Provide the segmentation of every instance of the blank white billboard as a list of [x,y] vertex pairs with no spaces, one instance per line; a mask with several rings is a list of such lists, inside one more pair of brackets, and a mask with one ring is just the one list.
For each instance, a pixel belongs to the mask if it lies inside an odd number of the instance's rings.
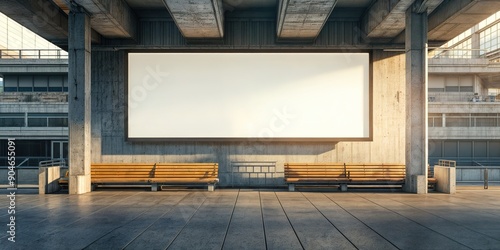
[[128,139],[264,139],[268,140],[363,139],[370,139],[370,61],[368,53],[128,53]]

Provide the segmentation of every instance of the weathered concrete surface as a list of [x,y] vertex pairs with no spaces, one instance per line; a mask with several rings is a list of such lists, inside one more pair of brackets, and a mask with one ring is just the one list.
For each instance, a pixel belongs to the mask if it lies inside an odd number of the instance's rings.
[[70,194],[80,194],[90,192],[91,188],[90,181],[90,165],[91,155],[90,142],[91,136],[90,132],[91,122],[91,60],[90,47],[91,39],[90,18],[84,10],[78,7],[73,7],[69,16],[70,25],[69,44],[69,66],[68,79],[69,91],[68,96],[69,114],[68,118],[69,138],[69,166],[70,170],[69,181],[69,190]]
[[427,52],[427,12],[418,12],[423,0],[418,0],[406,11],[406,112],[406,178],[406,183],[405,188],[408,192],[419,193],[427,193],[427,177],[423,182],[418,180],[415,176],[427,176],[428,149],[427,118]]
[[121,52],[93,52],[92,132],[92,162],[219,162],[219,170],[220,186],[275,186],[284,185],[283,178],[284,162],[351,162],[356,163],[377,162],[404,163],[405,121],[405,54],[376,50],[373,54],[373,84],[372,88],[373,126],[373,141],[355,142],[324,142],[294,143],[250,142],[245,140],[229,143],[207,142],[170,142],[160,141],[130,142],[125,139],[125,111],[124,104],[126,103],[123,59],[125,55]]
[[324,25],[338,1],[339,0],[328,1],[330,0],[314,1],[303,0],[289,1],[280,0],[278,6],[277,35],[279,39],[288,40],[288,39],[295,40],[306,40],[313,41],[318,36]]

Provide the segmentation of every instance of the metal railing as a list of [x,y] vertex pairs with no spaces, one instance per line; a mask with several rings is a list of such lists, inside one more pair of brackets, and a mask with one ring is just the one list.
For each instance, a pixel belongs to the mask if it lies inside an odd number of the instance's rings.
[[428,57],[431,59],[477,59],[486,58],[486,56],[487,50],[481,49],[465,49],[445,48],[437,48],[429,52]]
[[58,49],[16,49],[18,50],[12,49],[5,49],[0,51],[0,59],[68,59],[68,54],[66,51]]
[[468,102],[483,103],[500,102],[500,96],[494,95],[482,96],[484,95],[475,95],[470,92],[428,92],[428,101],[431,102]]
[[440,166],[449,167],[456,167],[456,161],[452,160],[446,160],[441,159],[438,161],[438,165]]

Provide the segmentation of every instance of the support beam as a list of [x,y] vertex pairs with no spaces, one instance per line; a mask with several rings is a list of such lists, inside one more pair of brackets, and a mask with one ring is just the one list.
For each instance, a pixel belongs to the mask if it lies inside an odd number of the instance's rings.
[[279,3],[277,27],[277,36],[279,40],[303,41],[310,42],[314,41],[319,34],[328,19],[338,0],[320,0],[316,1],[304,0],[280,0]]
[[370,8],[364,16],[362,22],[364,32],[368,38],[385,38],[387,39],[395,37],[405,29],[405,15],[406,11],[412,4],[416,0],[401,0],[397,1],[391,0],[377,0]]
[[54,43],[59,46],[63,47],[67,44],[68,34],[68,18],[66,14],[55,5],[52,1],[30,0],[2,0],[0,3],[0,9],[2,13],[37,34],[49,41]]
[[416,0],[414,4],[406,11],[406,112],[406,184],[405,188],[407,192],[418,193],[422,194],[427,192],[428,137],[427,132],[427,29],[427,12],[418,12],[423,0]]
[[91,14],[91,24],[92,28],[103,36],[109,38],[121,38],[136,39],[137,19],[135,14],[124,0],[72,0],[78,5],[82,7]]
[[79,194],[86,193],[91,191],[90,167],[91,155],[90,147],[91,137],[90,127],[91,123],[91,35],[90,17],[87,12],[80,6],[72,6],[69,15],[69,70],[68,77],[69,91],[68,95],[69,109],[68,123],[69,131],[69,194]]
[[[401,0],[397,1],[391,0],[379,0],[372,5],[363,19],[362,25],[367,38],[379,38],[386,39],[382,41],[389,41],[400,34],[405,28],[405,20],[406,10],[412,5],[415,0]],[[444,0],[424,0],[419,6],[419,12],[423,12],[426,10],[428,14],[433,12]]]
[[163,0],[167,8],[174,20],[181,33],[186,39],[191,40],[221,39],[224,35],[224,30],[223,25],[224,21],[222,0],[202,0],[196,1],[174,0]]
[[500,1],[496,0],[445,0],[429,17],[429,30],[428,37],[429,41],[441,41],[444,43],[452,39],[473,26],[500,10]]

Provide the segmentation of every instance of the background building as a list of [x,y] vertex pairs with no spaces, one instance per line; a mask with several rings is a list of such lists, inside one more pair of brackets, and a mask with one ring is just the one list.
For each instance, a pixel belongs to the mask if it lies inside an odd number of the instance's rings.
[[458,181],[476,181],[482,178],[479,168],[487,165],[490,169],[490,179],[500,180],[500,130],[500,65],[499,61],[500,41],[500,13],[495,13],[429,54],[429,161],[431,165],[442,159],[456,160],[459,167],[457,173]]
[[[67,160],[68,154],[68,109],[67,94],[68,90],[67,79],[68,65],[67,52],[59,48],[1,13],[0,14],[0,166],[7,166],[7,138],[16,138],[16,146],[17,162],[23,168],[19,173],[19,183],[33,183],[36,178],[38,163],[45,160],[62,158]],[[6,182],[6,178],[2,178],[2,184]]]

